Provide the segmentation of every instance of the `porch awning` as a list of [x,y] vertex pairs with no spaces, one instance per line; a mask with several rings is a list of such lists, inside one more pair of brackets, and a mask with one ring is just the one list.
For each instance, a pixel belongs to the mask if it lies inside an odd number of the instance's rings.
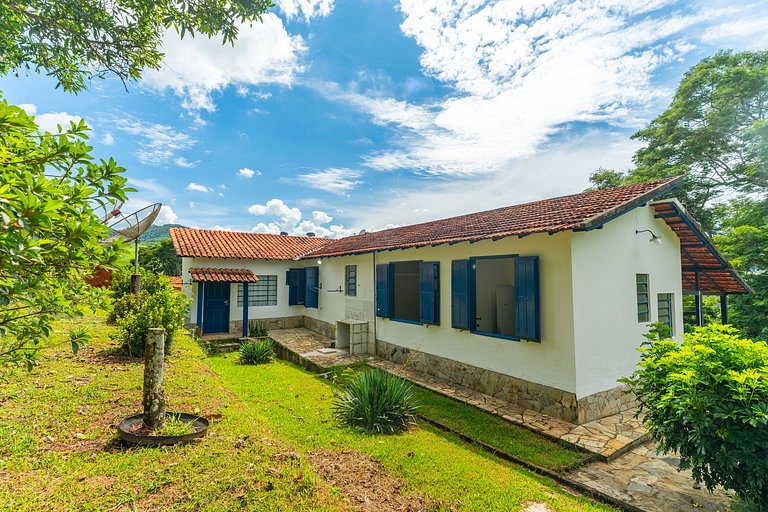
[[679,238],[681,251],[682,283],[683,291],[690,292],[700,291],[704,294],[741,294],[752,293],[751,289],[732,266],[719,251],[711,240],[698,225],[676,201],[666,200],[651,203],[656,213],[655,217],[664,220]]
[[259,281],[258,277],[250,270],[244,269],[201,268],[190,268],[190,272],[193,281],[200,282],[231,282],[235,283],[254,282],[254,283]]

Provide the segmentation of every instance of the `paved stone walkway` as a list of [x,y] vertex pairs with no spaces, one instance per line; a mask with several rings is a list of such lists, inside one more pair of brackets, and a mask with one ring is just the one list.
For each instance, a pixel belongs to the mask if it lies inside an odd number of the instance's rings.
[[372,356],[358,354],[350,355],[348,351],[343,349],[336,349],[332,352],[319,351],[330,347],[334,340],[326,337],[304,328],[269,330],[269,336],[290,353],[289,360],[295,363],[310,369],[322,371],[337,366],[348,366],[366,360]]
[[568,474],[570,479],[648,512],[689,511],[714,512],[723,512],[729,510],[731,497],[720,490],[710,493],[704,489],[694,489],[690,471],[677,472],[679,459],[669,455],[656,455],[656,443],[651,442],[634,448],[627,453],[611,461],[588,464]]
[[345,351],[336,349],[333,353],[322,353],[319,349],[328,348],[333,341],[306,329],[270,330],[270,336],[286,350],[289,360],[320,371],[334,366],[354,364],[364,360],[370,365],[400,376],[421,386],[500,416],[513,423],[574,445],[601,456],[605,461],[591,463],[565,475],[566,479],[607,495],[645,512],[723,512],[729,510],[730,496],[723,492],[710,493],[703,489],[695,489],[690,472],[677,472],[679,459],[671,456],[660,456],[655,453],[656,445],[647,441],[647,436],[640,420],[634,418],[634,410],[580,425],[575,425],[451,383],[376,357],[360,355],[350,355]]

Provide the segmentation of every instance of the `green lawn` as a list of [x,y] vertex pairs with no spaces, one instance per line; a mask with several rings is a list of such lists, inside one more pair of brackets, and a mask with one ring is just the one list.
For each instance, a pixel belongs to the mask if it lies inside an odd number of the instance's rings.
[[65,345],[47,351],[40,367],[30,374],[20,373],[7,384],[0,384],[0,510],[228,510],[348,510],[343,494],[318,477],[304,455],[314,449],[358,450],[382,462],[385,470],[405,481],[405,493],[419,493],[434,500],[440,509],[473,510],[519,510],[524,502],[541,501],[558,511],[610,509],[570,494],[550,481],[477,450],[440,431],[422,425],[396,437],[372,437],[336,425],[331,414],[332,387],[328,383],[296,367],[280,361],[261,366],[238,365],[235,355],[206,358],[197,345],[186,337],[180,337],[167,361],[166,380],[168,410],[220,415],[203,441],[179,447],[122,449],[114,444],[117,421],[140,410],[142,371],[141,361],[116,358],[108,354],[108,329],[96,318],[83,321],[96,335],[91,345],[74,356]]
[[524,428],[512,424],[495,415],[419,387],[414,387],[414,395],[421,405],[419,409],[419,414],[464,435],[518,458],[542,467],[557,471],[563,471],[582,465],[591,458],[590,454],[567,447]]

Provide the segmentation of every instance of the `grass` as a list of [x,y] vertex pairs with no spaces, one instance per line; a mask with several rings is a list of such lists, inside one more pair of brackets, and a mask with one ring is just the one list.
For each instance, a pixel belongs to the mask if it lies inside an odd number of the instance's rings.
[[[179,336],[167,361],[165,379],[168,411],[196,413],[212,419],[208,435],[199,442],[164,448],[121,448],[116,444],[115,426],[121,419],[141,411],[142,363],[137,359],[118,358],[110,354],[109,330],[99,318],[59,325],[56,343],[66,341],[66,331],[83,324],[94,334],[91,343],[74,355],[65,345],[45,351],[40,367],[30,374],[22,373],[0,387],[0,510],[8,510],[347,510],[343,494],[318,477],[304,455],[314,449],[359,450],[382,462],[385,469],[405,481],[405,492],[423,494],[437,501],[442,509],[471,510],[518,510],[526,501],[540,501],[559,511],[596,511],[610,508],[570,494],[552,482],[467,445],[448,434],[424,425],[397,436],[371,436],[337,425],[332,414],[332,385],[286,362],[255,366],[239,365],[236,353],[208,359],[189,337]],[[284,455],[299,452],[299,457]]]
[[385,468],[405,481],[407,492],[420,492],[436,500],[446,508],[483,511],[500,510],[515,510],[530,501],[540,501],[559,511],[587,511],[606,510],[610,508],[567,493],[550,481],[467,445],[452,435],[425,425],[396,436],[374,436],[336,425],[332,409],[333,387],[321,379],[289,363],[277,361],[270,365],[254,367],[237,365],[235,355],[211,358],[211,364],[229,388],[246,402],[253,415],[262,415],[272,431],[278,432],[283,440],[303,452],[330,447],[359,450],[382,462]]
[[590,454],[570,448],[526,429],[510,423],[497,416],[468,405],[419,387],[415,387],[413,393],[420,406],[418,413],[451,429],[499,450],[542,467],[557,471],[565,471],[579,466],[590,460]]

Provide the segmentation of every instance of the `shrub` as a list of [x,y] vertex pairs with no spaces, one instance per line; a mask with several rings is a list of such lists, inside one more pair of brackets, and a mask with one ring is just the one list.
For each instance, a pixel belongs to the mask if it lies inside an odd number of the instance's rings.
[[640,349],[642,356],[639,368],[630,378],[624,380],[636,395],[645,414],[644,422],[650,433],[659,443],[661,452],[679,451],[681,469],[691,469],[695,480],[704,483],[709,490],[718,485],[735,491],[743,501],[755,504],[758,510],[768,510],[768,344],[740,338],[738,330],[730,326],[713,324],[706,327],[699,327],[685,336],[685,341],[681,346],[671,340],[659,338],[644,344]]
[[139,294],[127,294],[115,301],[113,310],[115,315],[117,327],[113,336],[113,340],[117,341],[124,352],[130,355],[138,355],[143,353],[147,334],[149,328],[164,328],[167,334],[165,349],[169,349],[174,334],[184,326],[184,317],[188,309],[188,298],[174,291],[166,278],[155,289],[154,294],[143,288]]
[[265,364],[270,362],[274,355],[274,341],[268,338],[266,339],[246,342],[242,344],[240,351],[241,355],[241,362],[244,364]]
[[379,433],[390,434],[405,430],[415,419],[415,412],[418,407],[412,392],[412,385],[400,378],[377,369],[364,371],[354,378],[340,391],[335,393],[334,413],[340,422],[360,429],[373,434]]
[[249,324],[249,336],[254,338],[259,337],[264,337],[268,336],[268,331],[266,327],[259,321],[251,321]]

